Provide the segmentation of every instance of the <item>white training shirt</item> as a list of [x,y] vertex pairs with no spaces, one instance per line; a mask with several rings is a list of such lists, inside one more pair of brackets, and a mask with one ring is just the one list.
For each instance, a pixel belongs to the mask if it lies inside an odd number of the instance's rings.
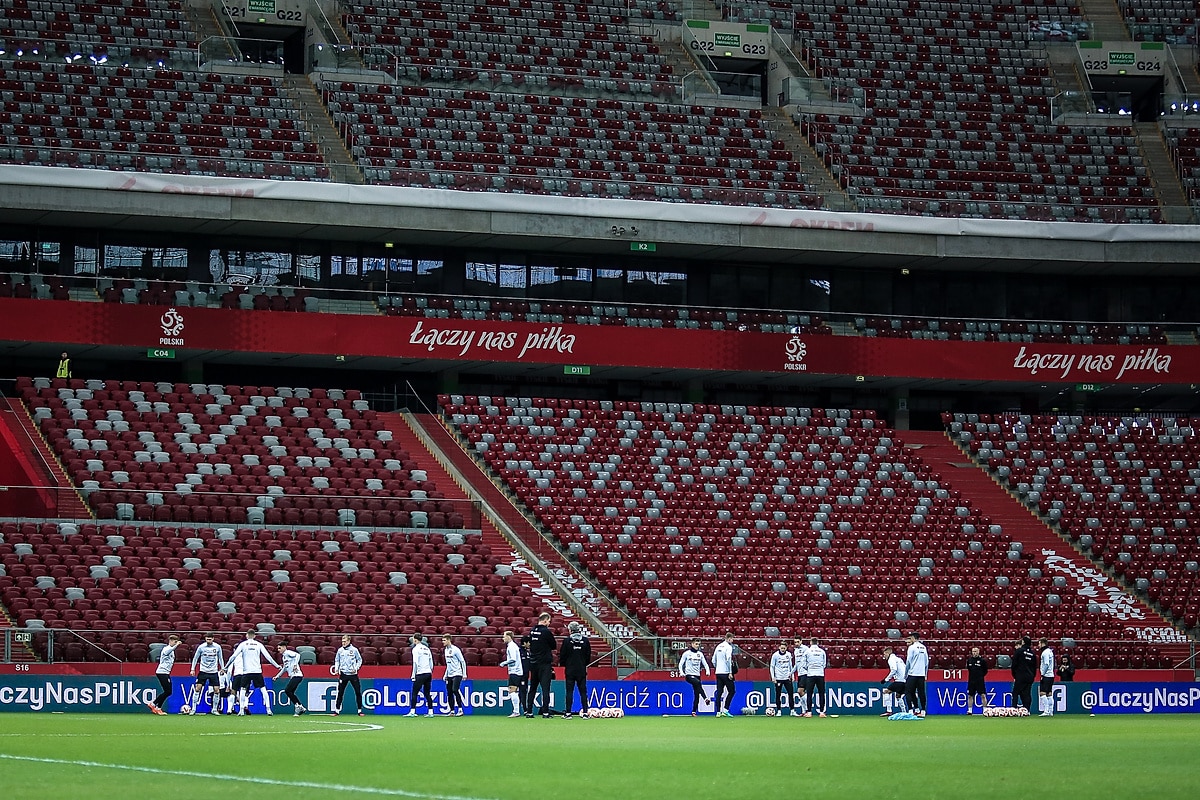
[[263,670],[262,663],[263,658],[277,669],[281,668],[263,644],[256,639],[246,639],[237,646],[230,658],[230,663],[234,665],[234,674],[261,674]]
[[1055,663],[1054,652],[1051,647],[1047,647],[1040,653],[1040,675],[1043,679],[1055,677]]
[[351,645],[347,645],[339,648],[336,652],[332,671],[334,674],[349,675],[356,675],[363,664],[361,654],[355,646]]
[[216,673],[223,669],[225,664],[222,647],[214,642],[210,644],[206,642],[201,644],[196,649],[191,664],[192,671],[196,671],[198,665],[200,673]]
[[679,662],[678,669],[679,673],[684,676],[692,676],[699,677],[703,669],[705,675],[711,674],[711,668],[704,654],[698,650],[693,650],[689,648],[683,652]]
[[713,666],[714,670],[717,675],[727,675],[732,674],[733,658],[733,647],[729,642],[723,641],[714,648],[713,661]]
[[465,658],[460,648],[452,644],[444,648],[444,658],[446,666],[446,670],[444,678],[460,677],[465,679],[467,674],[467,667]]
[[175,652],[178,646],[178,642],[176,645],[165,645],[160,652],[159,663],[155,673],[169,675],[174,667],[175,661]]
[[914,677],[927,677],[928,669],[928,653],[923,643],[918,640],[908,646],[905,667],[907,676]]
[[520,676],[524,674],[524,669],[522,664],[520,648],[516,641],[510,641],[506,646],[506,655],[505,660],[499,666],[506,666],[510,675]]
[[772,654],[770,662],[770,673],[774,681],[790,681],[794,673],[792,653],[785,651],[780,653],[778,650]]
[[802,678],[806,676],[807,672],[807,654],[808,648],[802,645],[793,649],[793,657],[795,672],[798,678]]
[[286,673],[289,678],[303,677],[300,661],[301,659],[300,654],[296,651],[287,648],[281,656],[282,666],[279,673],[276,677],[277,678]]
[[889,682],[903,682],[906,677],[906,669],[904,661],[897,655],[893,652],[888,659],[889,672],[885,680]]
[[806,670],[807,676],[824,676],[828,661],[826,652],[818,645],[812,645],[807,649]]
[[423,674],[432,674],[434,669],[434,663],[432,654],[428,646],[422,642],[418,642],[412,645],[412,677],[414,678]]

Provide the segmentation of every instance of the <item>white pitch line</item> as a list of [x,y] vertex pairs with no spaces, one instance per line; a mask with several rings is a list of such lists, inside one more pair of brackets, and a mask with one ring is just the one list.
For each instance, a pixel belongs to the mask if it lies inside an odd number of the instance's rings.
[[107,738],[121,737],[172,736],[234,736],[257,735],[291,735],[347,733],[383,730],[385,726],[368,723],[346,722],[315,722],[311,724],[345,726],[333,729],[313,729],[266,731],[228,731],[192,733],[180,731],[171,732],[151,731],[135,733],[0,733],[0,737],[43,738],[86,738],[100,736]]
[[416,798],[420,800],[488,800],[481,798],[426,793],[395,789],[302,781],[275,780],[267,778],[210,773],[182,770],[173,770],[78,760],[57,759],[25,756],[0,753],[0,759],[34,763],[120,770],[158,775],[175,776],[295,788],[310,788],[330,791]]

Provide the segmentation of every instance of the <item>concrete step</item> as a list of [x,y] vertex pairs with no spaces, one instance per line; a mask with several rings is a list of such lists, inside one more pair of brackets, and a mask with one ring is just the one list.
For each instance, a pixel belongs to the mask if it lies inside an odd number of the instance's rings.
[[1137,141],[1164,212],[1165,221],[1178,224],[1183,224],[1194,221],[1187,194],[1181,184],[1161,129],[1157,122],[1140,122],[1134,124],[1134,130]]
[[360,185],[366,185],[365,177],[348,150],[344,141],[328,112],[316,88],[307,76],[297,75],[286,75],[285,84],[298,104],[306,126],[315,139],[333,179],[338,182]]

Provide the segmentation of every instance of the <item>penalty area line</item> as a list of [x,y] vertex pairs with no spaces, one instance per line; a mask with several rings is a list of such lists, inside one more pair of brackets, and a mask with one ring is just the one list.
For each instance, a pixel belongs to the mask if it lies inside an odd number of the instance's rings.
[[399,789],[324,783],[309,781],[296,781],[181,770],[176,770],[88,761],[25,756],[0,753],[0,759],[21,762],[118,770],[165,776],[175,776],[262,785],[298,788],[309,788],[329,791],[413,798],[420,800],[487,800],[479,798],[418,792]]

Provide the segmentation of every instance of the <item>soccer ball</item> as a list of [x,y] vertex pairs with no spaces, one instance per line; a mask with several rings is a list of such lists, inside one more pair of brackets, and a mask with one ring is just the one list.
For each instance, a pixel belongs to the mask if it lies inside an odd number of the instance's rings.
[[768,707],[764,712],[766,716],[771,717],[776,716],[776,709],[772,707]]
[[194,712],[190,705],[183,705],[180,709],[180,714],[185,715],[190,715]]

